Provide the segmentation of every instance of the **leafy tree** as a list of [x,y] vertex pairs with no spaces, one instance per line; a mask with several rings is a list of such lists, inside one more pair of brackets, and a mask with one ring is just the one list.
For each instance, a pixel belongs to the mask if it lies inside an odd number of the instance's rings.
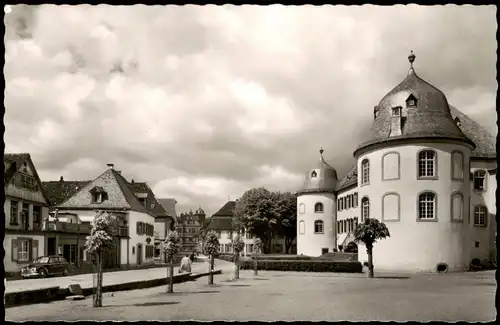
[[116,233],[119,227],[119,223],[116,217],[106,212],[98,212],[92,222],[91,231],[90,235],[86,237],[85,249],[95,257],[97,272],[97,278],[96,293],[93,302],[93,307],[102,307],[102,297],[103,275],[103,256],[105,251],[112,248],[114,243],[112,235]]
[[214,255],[218,252],[219,248],[219,241],[217,235],[214,231],[208,231],[205,236],[205,238],[203,248],[203,252],[204,254],[209,256],[210,260],[209,265],[209,284],[213,286],[213,273],[212,273],[214,266]]
[[240,254],[244,249],[245,244],[241,237],[238,234],[236,237],[232,239],[231,244],[231,245],[233,249],[233,255],[235,266],[235,274],[234,278],[239,280],[239,262]]
[[285,238],[285,252],[288,254],[293,242],[296,237],[297,233],[297,195],[290,192],[285,192],[281,193],[277,192],[276,195],[276,200],[278,207],[278,212],[280,216],[280,223],[279,234]]
[[366,246],[368,258],[369,275],[370,279],[374,277],[373,254],[373,245],[376,241],[380,239],[384,239],[390,236],[389,230],[384,223],[376,219],[371,218],[367,218],[364,222],[358,225],[354,232],[355,242],[363,242]]
[[233,227],[239,231],[243,229],[262,240],[265,253],[270,252],[271,248],[271,239],[277,234],[280,227],[279,223],[280,215],[275,195],[271,192],[264,188],[254,188],[245,192],[237,202],[234,210]]
[[169,282],[167,292],[172,293],[173,291],[174,264],[174,258],[176,254],[180,251],[182,246],[181,239],[177,232],[178,231],[171,231],[168,235],[166,239],[163,244],[164,253],[165,255],[165,259],[169,265]]
[[262,242],[258,237],[254,242],[253,250],[254,258],[254,275],[258,275],[258,254],[260,254],[262,250]]

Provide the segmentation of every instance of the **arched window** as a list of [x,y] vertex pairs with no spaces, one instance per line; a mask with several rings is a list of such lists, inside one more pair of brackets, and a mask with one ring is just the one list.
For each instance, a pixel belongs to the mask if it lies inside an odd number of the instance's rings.
[[324,225],[323,221],[319,220],[316,220],[314,224],[314,230],[315,234],[322,234],[324,231]]
[[464,176],[464,158],[462,153],[458,151],[454,151],[451,156],[452,170],[452,180],[463,180]]
[[478,170],[473,173],[474,184],[474,190],[482,191],[485,190],[485,180],[486,172],[483,170]]
[[322,213],[323,211],[323,204],[319,202],[317,203],[316,203],[314,207],[314,211],[317,213]]
[[311,178],[313,178],[317,177],[317,175],[316,171],[312,171],[311,176]]
[[361,201],[361,221],[364,222],[364,220],[368,219],[369,218],[370,206],[369,200],[367,197],[363,197]]
[[434,151],[430,150],[424,150],[418,153],[418,177],[432,177],[436,176],[436,155]]
[[300,221],[299,224],[299,234],[305,234],[305,223],[304,221]]
[[436,197],[434,193],[428,192],[426,192],[419,195],[419,219],[423,219],[427,220],[431,219],[435,219],[436,215]]
[[364,159],[361,164],[361,184],[368,184],[369,182],[369,178],[370,168],[368,159]]
[[299,214],[304,214],[305,212],[305,204],[303,203],[302,202],[299,206]]
[[485,206],[479,205],[474,207],[474,226],[486,226],[487,224],[487,209]]

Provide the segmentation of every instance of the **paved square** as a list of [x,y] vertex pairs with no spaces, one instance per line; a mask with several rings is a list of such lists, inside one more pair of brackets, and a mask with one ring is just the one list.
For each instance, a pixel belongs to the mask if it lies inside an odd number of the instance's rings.
[[91,297],[81,301],[62,301],[45,304],[17,307],[6,309],[6,320],[14,321],[83,320],[198,320],[202,321],[221,320],[262,320],[266,321],[289,320],[319,320],[336,321],[345,320],[358,321],[362,320],[427,321],[437,320],[446,321],[492,321],[496,314],[494,303],[496,284],[493,271],[461,274],[393,276],[378,274],[381,278],[368,279],[365,274],[337,274],[259,271],[259,277],[254,277],[251,271],[242,271],[240,281],[230,281],[231,271],[216,277],[216,286],[207,286],[207,277],[194,282],[175,285],[175,294],[167,294],[164,287],[108,294],[104,296],[104,308],[91,308]]

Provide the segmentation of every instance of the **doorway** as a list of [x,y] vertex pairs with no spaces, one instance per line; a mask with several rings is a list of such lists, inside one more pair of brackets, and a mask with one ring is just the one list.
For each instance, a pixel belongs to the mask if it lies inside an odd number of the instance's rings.
[[321,255],[324,255],[328,253],[328,248],[322,248],[321,253]]
[[143,260],[142,251],[142,244],[137,244],[137,265],[141,265]]
[[47,255],[49,256],[53,255],[57,255],[56,240],[56,238],[54,237],[48,237],[47,240]]

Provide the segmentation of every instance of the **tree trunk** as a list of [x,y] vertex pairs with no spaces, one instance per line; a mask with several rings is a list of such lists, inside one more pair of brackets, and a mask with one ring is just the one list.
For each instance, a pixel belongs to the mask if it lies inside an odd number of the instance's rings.
[[257,254],[258,253],[254,252],[254,274],[255,276],[258,275],[258,267]]
[[234,277],[235,279],[239,279],[239,253],[235,255],[235,262],[234,260],[235,266],[235,273]]
[[168,291],[169,293],[173,293],[173,288],[174,270],[174,257],[171,257],[169,263],[169,278]]
[[97,254],[96,252],[96,259],[97,277],[96,290],[95,297],[94,295],[93,307],[102,307],[102,278],[103,280],[102,271],[103,271],[102,264],[102,252],[98,252]]
[[373,257],[373,245],[368,245],[366,246],[367,248],[368,262],[369,274],[369,278],[374,278],[374,274]]
[[208,283],[209,285],[213,285],[213,272],[212,272],[214,265],[214,256],[212,253],[210,256],[209,268],[209,272]]

